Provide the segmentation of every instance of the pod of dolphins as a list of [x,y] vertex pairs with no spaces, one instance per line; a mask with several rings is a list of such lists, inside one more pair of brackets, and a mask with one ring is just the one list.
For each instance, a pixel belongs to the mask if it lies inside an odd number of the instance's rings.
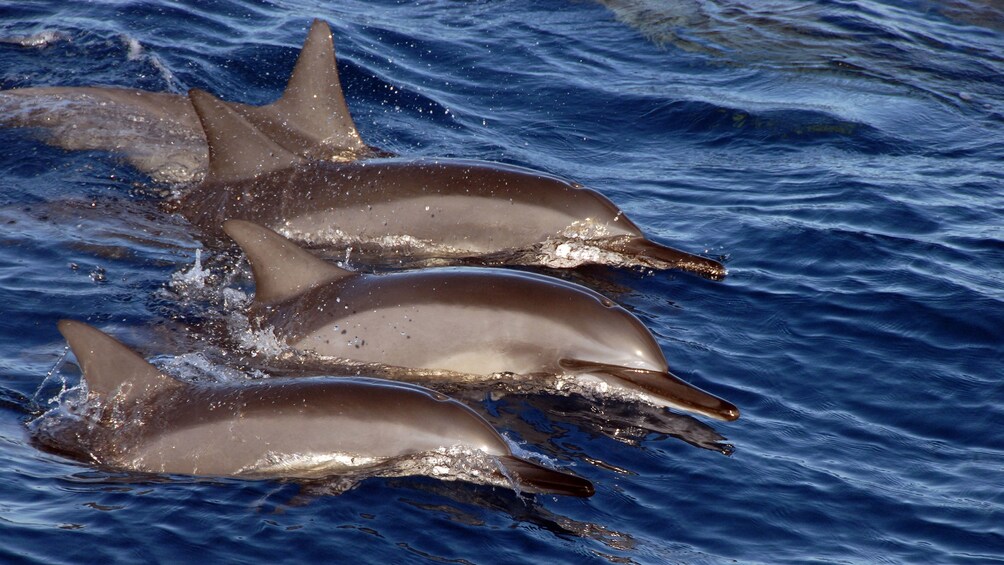
[[[348,242],[409,241],[413,253],[468,260],[527,250],[564,238],[655,268],[678,268],[718,280],[726,270],[716,261],[653,242],[610,201],[593,190],[555,176],[509,165],[458,159],[410,160],[393,156],[362,142],[341,92],[329,26],[314,21],[286,89],[278,101],[262,107],[226,102],[198,89],[182,95],[103,87],[18,89],[0,94],[11,99],[88,99],[194,131],[184,134],[205,139],[205,157],[192,153],[202,178],[171,203],[212,245],[235,241],[249,261],[256,291],[247,313],[252,327],[271,330],[285,347],[321,359],[371,363],[485,380],[508,374],[572,378],[617,396],[730,421],[740,417],[737,407],[674,376],[655,338],[636,317],[596,291],[557,278],[487,266],[430,268],[375,275],[349,271],[316,256],[300,243],[324,246]],[[58,326],[78,361],[92,417],[80,424],[94,438],[82,456],[112,470],[235,477],[319,477],[357,467],[438,450],[462,448],[490,455],[511,485],[521,491],[589,497],[595,490],[588,480],[520,457],[491,425],[464,404],[420,385],[375,378],[291,376],[212,384],[192,383],[171,377],[110,336],[80,321],[62,320]]]

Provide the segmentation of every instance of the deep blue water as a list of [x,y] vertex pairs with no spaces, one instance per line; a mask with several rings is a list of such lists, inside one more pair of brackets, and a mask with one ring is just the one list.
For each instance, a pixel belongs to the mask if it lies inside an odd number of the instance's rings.
[[[655,332],[676,374],[739,405],[743,418],[731,423],[707,422],[735,447],[731,457],[656,433],[622,430],[637,441],[617,441],[596,419],[577,418],[584,401],[540,405],[517,397],[476,402],[474,407],[521,444],[594,481],[598,493],[589,500],[539,496],[530,501],[506,490],[419,477],[369,480],[336,497],[293,482],[150,478],[115,474],[40,451],[31,442],[24,423],[35,415],[32,398],[65,352],[55,321],[65,317],[88,320],[160,360],[199,348],[198,327],[215,321],[169,285],[173,275],[190,268],[200,244],[192,227],[159,207],[161,196],[148,178],[106,152],[63,152],[23,130],[0,130],[0,533],[0,561],[58,563],[175,561],[557,562],[1004,562],[1004,388],[1001,384],[1004,307],[1004,8],[993,2],[774,1],[756,7],[705,0],[667,4],[646,1],[340,2],[50,2],[0,8],[0,87],[106,84],[178,92],[197,86],[230,100],[261,104],[278,97],[312,17],[331,22],[348,102],[365,141],[402,155],[455,156],[510,162],[570,177],[609,196],[655,239],[725,259],[730,275],[720,283],[685,274],[590,269],[576,275],[631,308]],[[39,47],[16,40],[50,31]]]

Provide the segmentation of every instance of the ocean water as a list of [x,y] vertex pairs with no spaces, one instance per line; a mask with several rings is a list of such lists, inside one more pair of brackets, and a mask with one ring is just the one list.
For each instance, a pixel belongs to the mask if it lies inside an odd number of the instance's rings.
[[598,492],[590,499],[519,495],[509,490],[425,477],[370,478],[339,494],[306,483],[148,476],[111,472],[37,449],[25,427],[77,373],[56,330],[56,320],[70,316],[102,327],[164,365],[211,347],[230,315],[189,283],[197,252],[211,265],[193,227],[160,206],[171,187],[154,181],[108,151],[68,151],[45,144],[36,131],[0,129],[0,561],[49,563],[250,562],[355,562],[925,563],[1004,562],[1004,387],[1001,383],[1004,314],[1004,6],[987,1],[775,1],[752,4],[717,1],[272,2],[42,1],[0,7],[0,87],[114,85],[180,93],[197,86],[230,100],[261,104],[278,97],[312,18],[331,22],[349,106],[366,142],[403,155],[476,158],[519,164],[572,178],[607,195],[654,239],[724,259],[730,274],[721,282],[681,273],[588,268],[561,275],[600,289],[633,311],[655,333],[675,373],[741,407],[742,418],[728,423],[656,414],[642,407],[582,399],[468,393],[463,399],[524,448],[592,480]]

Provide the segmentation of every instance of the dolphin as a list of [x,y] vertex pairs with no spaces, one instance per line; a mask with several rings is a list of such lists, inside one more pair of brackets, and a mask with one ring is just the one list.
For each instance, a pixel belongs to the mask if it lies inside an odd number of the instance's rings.
[[[159,181],[183,183],[201,180],[208,167],[208,149],[199,119],[187,95],[119,87],[32,87],[0,91],[0,126],[34,128],[44,132],[44,141],[71,150],[104,150],[123,154],[130,164]],[[333,41],[329,27],[324,21],[314,20],[282,97],[263,107],[229,102],[231,107],[286,148],[306,158],[346,161],[387,154],[362,142],[345,101],[337,71]]]
[[186,97],[176,94],[115,87],[32,87],[0,91],[0,125],[7,127],[25,127],[37,132],[42,141],[69,150],[96,150],[109,151],[121,156],[135,168],[162,182],[191,182],[202,178],[208,165],[206,142],[197,115]]
[[690,385],[669,372],[667,361],[654,337],[637,318],[611,300],[583,286],[542,275],[491,268],[441,268],[376,275],[351,272],[324,261],[268,228],[242,220],[229,220],[222,228],[244,250],[251,266],[256,291],[248,315],[291,348],[329,358],[431,371],[446,371],[484,377],[500,374],[571,376],[587,381],[600,381],[600,389],[724,420],[739,418],[736,406]]
[[[496,457],[504,472],[523,491],[587,497],[594,493],[592,484],[585,479],[516,457],[503,437],[472,409],[439,393],[416,385],[369,378],[272,378],[225,384],[191,384],[169,377],[109,335],[82,322],[63,320],[57,325],[79,362],[88,394],[88,404],[96,407],[97,437],[108,441],[92,442],[86,456],[109,468],[155,473],[262,478],[269,477],[323,477],[366,465],[458,446]],[[94,430],[70,436],[91,437]]]
[[[715,279],[723,277],[726,269],[720,262],[652,242],[617,206],[596,191],[552,175],[520,167],[474,160],[377,158],[342,163],[306,159],[278,144],[225,102],[194,88],[189,94],[205,130],[209,148],[209,170],[204,181],[185,193],[177,202],[176,210],[211,236],[218,236],[222,220],[243,219],[266,225],[296,239],[319,245],[348,242],[405,241],[438,257],[458,259],[524,252],[540,246],[576,243],[617,255],[652,268],[679,268]],[[577,264],[608,261],[608,254],[586,255]]]

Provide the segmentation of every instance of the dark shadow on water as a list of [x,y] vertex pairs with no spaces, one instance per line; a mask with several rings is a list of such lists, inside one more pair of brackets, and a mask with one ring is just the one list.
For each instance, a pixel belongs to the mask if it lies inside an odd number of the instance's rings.
[[[465,527],[484,527],[489,517],[483,516],[484,512],[501,513],[507,515],[515,522],[529,524],[547,531],[558,537],[590,539],[601,543],[609,549],[620,551],[632,550],[636,543],[629,534],[610,529],[600,524],[579,521],[547,509],[541,502],[543,495],[529,495],[504,488],[449,481],[443,481],[421,476],[403,477],[380,479],[396,496],[397,501],[423,511],[440,514]],[[318,482],[299,482],[300,491],[285,503],[291,507],[313,504],[320,497],[342,494],[339,486],[319,480]],[[618,562],[622,558],[612,558]]]
[[32,399],[19,392],[5,387],[0,387],[0,411],[4,411],[9,410],[29,417],[33,413],[32,406]]
[[[620,401],[613,399],[594,400],[579,395],[533,394],[513,394],[494,401],[490,397],[483,402],[489,406],[487,417],[494,424],[517,433],[527,444],[542,445],[554,442],[555,426],[573,425],[581,432],[603,436],[628,445],[641,446],[644,442],[672,437],[695,447],[717,452],[729,456],[736,450],[714,427],[688,415],[678,414],[667,409],[640,402]],[[475,407],[474,397],[478,393],[474,392],[469,396],[455,393],[455,397]]]

